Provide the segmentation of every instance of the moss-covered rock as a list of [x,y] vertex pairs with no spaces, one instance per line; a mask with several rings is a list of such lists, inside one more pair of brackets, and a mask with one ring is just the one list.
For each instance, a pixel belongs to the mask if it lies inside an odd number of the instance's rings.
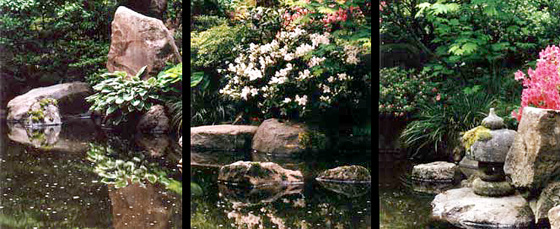
[[301,172],[282,168],[280,165],[272,162],[257,162],[240,161],[227,165],[221,167],[218,177],[218,180],[245,185],[257,186],[275,184],[297,184],[303,182],[303,177]]
[[362,166],[354,165],[348,166],[342,166],[324,171],[317,176],[316,180],[321,181],[330,181],[351,182],[371,182],[371,177],[370,173],[368,169]]

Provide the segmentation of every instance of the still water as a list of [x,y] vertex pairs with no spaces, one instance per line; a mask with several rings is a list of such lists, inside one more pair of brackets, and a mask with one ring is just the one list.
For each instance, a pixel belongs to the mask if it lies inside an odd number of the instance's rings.
[[391,160],[385,160],[381,163],[380,157],[379,172],[379,199],[380,203],[379,210],[380,228],[384,228],[388,229],[399,228],[405,229],[409,228],[413,229],[418,228],[458,228],[447,223],[431,220],[431,203],[436,194],[428,194],[415,191],[410,176],[414,163],[405,159]]
[[15,127],[9,128],[3,120],[0,127],[0,228],[182,228],[182,192],[181,188],[182,176],[175,165],[181,156],[181,150],[169,136],[151,136],[131,135],[125,136],[97,128],[89,119],[73,119],[60,126],[37,130],[29,130]]
[[[191,152],[191,188],[194,195],[191,199],[191,228],[205,229],[210,228],[365,228],[371,228],[371,185],[357,185],[353,184],[339,185],[322,184],[314,180],[319,172],[343,165],[362,165],[370,170],[371,152],[359,152],[351,155],[337,156],[315,156],[311,159],[287,158],[276,158],[261,154],[242,152],[233,153],[219,152]],[[217,181],[219,166],[234,162],[238,160],[265,161],[275,162],[288,169],[296,169],[302,171],[304,178],[304,185],[273,186],[253,189],[226,185]]]

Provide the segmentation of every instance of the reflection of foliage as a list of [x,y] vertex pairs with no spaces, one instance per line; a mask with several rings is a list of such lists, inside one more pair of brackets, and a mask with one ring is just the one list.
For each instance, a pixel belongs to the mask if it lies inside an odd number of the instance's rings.
[[88,152],[88,159],[96,164],[94,171],[103,178],[100,182],[113,185],[117,188],[125,187],[132,183],[137,183],[144,187],[145,183],[145,180],[153,184],[157,182],[161,183],[168,189],[174,192],[182,195],[182,182],[173,179],[168,177],[169,171],[159,167],[158,163],[151,163],[145,159],[144,155],[140,153],[135,154],[131,159],[127,160],[120,159],[113,157],[116,155],[121,155],[116,150],[109,146],[107,147],[95,144],[90,144],[90,148]]
[[3,226],[7,226],[13,228],[30,228],[39,226],[43,227],[43,223],[40,222],[36,220],[28,213],[24,212],[22,217],[18,217],[8,216],[0,214],[0,225]]

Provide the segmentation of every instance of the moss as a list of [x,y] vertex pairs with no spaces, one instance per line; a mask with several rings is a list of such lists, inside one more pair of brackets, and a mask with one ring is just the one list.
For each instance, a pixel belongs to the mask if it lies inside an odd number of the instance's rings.
[[312,130],[313,131],[308,131],[302,132],[298,134],[298,140],[301,146],[305,149],[314,149],[323,150],[327,148],[327,139],[326,135],[318,131]]
[[483,126],[478,126],[464,133],[461,139],[462,143],[467,151],[470,151],[470,147],[477,141],[481,140],[482,141],[490,140],[492,137],[489,129]]

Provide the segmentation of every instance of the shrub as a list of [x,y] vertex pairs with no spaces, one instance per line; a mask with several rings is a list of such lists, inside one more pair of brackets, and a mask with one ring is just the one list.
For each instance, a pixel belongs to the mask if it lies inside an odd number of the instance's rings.
[[320,34],[316,33],[309,34],[304,30],[297,28],[292,31],[281,31],[272,42],[262,45],[251,44],[249,48],[235,59],[235,63],[230,63],[227,69],[223,69],[228,82],[219,92],[235,100],[243,101],[248,105],[259,108],[260,112],[266,116],[277,116],[276,111],[280,111],[278,116],[287,117],[289,112],[297,117],[302,117],[312,110],[325,110],[336,104],[342,99],[347,99],[351,102],[357,104],[364,99],[365,90],[354,90],[351,86],[355,84],[370,85],[368,71],[364,72],[358,67],[364,60],[361,48],[350,44],[334,41],[329,33]]
[[521,97],[521,106],[518,112],[513,111],[512,115],[520,121],[522,116],[523,107],[531,106],[549,109],[560,109],[560,95],[559,91],[560,83],[559,68],[560,52],[560,48],[556,46],[550,46],[540,52],[536,68],[534,69],[529,68],[527,77],[522,71],[515,72],[515,79],[522,81],[524,88]]
[[406,115],[410,115],[416,112],[421,104],[429,103],[433,103],[441,100],[441,95],[439,92],[438,88],[440,84],[434,81],[432,77],[425,74],[418,73],[414,70],[406,70],[396,67],[394,68],[384,68],[380,70],[379,93],[379,112],[385,114],[389,114],[402,117]]

